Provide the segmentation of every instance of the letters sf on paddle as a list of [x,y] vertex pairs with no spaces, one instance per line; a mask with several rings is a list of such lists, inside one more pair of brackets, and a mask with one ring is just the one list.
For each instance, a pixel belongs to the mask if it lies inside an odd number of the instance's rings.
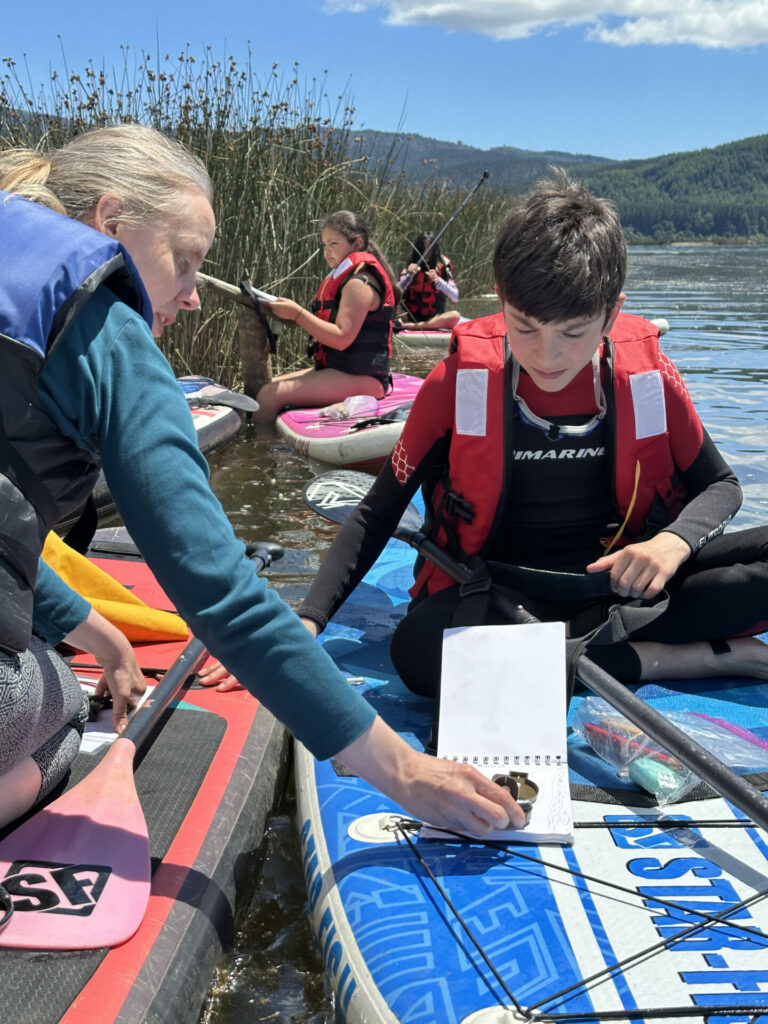
[[89,916],[95,908],[112,872],[109,866],[92,864],[62,864],[46,861],[22,860],[12,863],[2,883],[12,898],[14,911],[19,912],[29,911],[82,917]]

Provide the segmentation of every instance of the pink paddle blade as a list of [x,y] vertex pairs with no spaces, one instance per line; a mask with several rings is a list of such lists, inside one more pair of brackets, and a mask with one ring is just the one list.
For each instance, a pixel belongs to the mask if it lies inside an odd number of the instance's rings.
[[31,949],[86,949],[117,945],[128,940],[140,926],[149,900],[151,877],[148,833],[133,778],[134,743],[119,737],[99,765],[76,786],[21,825],[0,844],[0,879],[12,898],[15,913],[0,931],[0,947]]

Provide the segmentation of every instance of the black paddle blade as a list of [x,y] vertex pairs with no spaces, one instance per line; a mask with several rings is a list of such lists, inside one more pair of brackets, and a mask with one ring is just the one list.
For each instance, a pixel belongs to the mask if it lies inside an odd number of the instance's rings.
[[309,481],[303,489],[303,497],[306,503],[313,511],[332,522],[340,524],[346,520],[349,514],[367,494],[373,482],[373,477],[363,472],[346,470],[324,472]]
[[[310,509],[329,521],[342,524],[366,495],[374,481],[373,477],[366,473],[352,470],[334,470],[316,476],[306,484],[303,490],[303,498]],[[399,524],[395,535],[407,540],[407,535],[421,529],[422,517],[412,503],[406,510]]]

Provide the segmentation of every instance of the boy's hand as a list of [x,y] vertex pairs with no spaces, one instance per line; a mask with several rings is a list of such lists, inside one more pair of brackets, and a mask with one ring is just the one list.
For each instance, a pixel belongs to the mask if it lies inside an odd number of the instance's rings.
[[662,532],[647,541],[630,545],[598,559],[586,567],[586,571],[591,573],[609,571],[612,590],[623,597],[651,599],[657,596],[665,585],[691,553],[689,545],[681,538],[671,532]]
[[230,673],[219,661],[214,659],[207,662],[198,672],[198,677],[200,684],[207,687],[215,686],[218,691],[242,690],[244,688],[235,676]]

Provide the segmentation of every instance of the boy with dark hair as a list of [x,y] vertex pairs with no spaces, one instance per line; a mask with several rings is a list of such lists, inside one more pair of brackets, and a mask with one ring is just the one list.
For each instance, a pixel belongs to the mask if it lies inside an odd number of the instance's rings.
[[[744,675],[768,678],[768,647],[753,637],[767,628],[768,528],[722,533],[741,503],[740,484],[703,428],[677,369],[658,348],[658,330],[643,318],[620,313],[627,253],[615,208],[559,173],[516,204],[499,232],[493,267],[502,312],[456,327],[450,353],[425,380],[392,456],[333,544],[299,613],[312,633],[320,630],[373,563],[420,483],[424,485],[427,535],[473,570],[485,563],[495,588],[509,587],[540,620],[566,620],[571,637],[589,637],[616,604],[653,602],[653,611],[626,641],[588,647],[589,657],[623,681],[707,675]],[[443,629],[463,624],[504,621],[504,615],[488,599],[480,606],[430,562],[418,563],[411,605],[392,638],[392,660],[409,689],[432,697],[438,694]]]
[[497,293],[525,314],[546,322],[596,315],[613,309],[620,300],[627,264],[626,247],[617,211],[610,202],[592,196],[584,186],[570,182],[566,174],[559,170],[552,181],[541,182],[525,201],[514,205],[498,234],[493,259],[494,276]]

